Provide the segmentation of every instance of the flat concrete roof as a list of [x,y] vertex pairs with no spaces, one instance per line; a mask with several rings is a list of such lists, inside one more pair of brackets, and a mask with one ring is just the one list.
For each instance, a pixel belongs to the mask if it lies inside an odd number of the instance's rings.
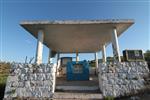
[[128,19],[122,19],[124,20],[116,19],[113,19],[109,20],[74,20],[54,21],[24,21],[19,24],[36,38],[38,37],[38,30],[41,30],[41,28],[44,32],[44,44],[49,48],[54,51],[62,53],[74,53],[77,51],[81,53],[87,53],[96,52],[100,50],[104,44],[109,44],[111,41],[111,35],[115,27],[117,30],[117,35],[119,36],[133,24],[134,24],[134,20]]

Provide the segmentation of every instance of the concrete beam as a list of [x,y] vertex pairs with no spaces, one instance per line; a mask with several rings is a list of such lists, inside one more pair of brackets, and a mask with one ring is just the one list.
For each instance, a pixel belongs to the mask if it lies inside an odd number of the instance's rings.
[[112,46],[113,50],[114,60],[120,62],[121,60],[120,56],[119,47],[118,41],[117,32],[116,28],[114,28],[112,34]]
[[37,45],[36,52],[36,56],[35,63],[40,64],[42,63],[42,58],[43,50],[43,46],[44,34],[43,30],[39,30],[38,33]]

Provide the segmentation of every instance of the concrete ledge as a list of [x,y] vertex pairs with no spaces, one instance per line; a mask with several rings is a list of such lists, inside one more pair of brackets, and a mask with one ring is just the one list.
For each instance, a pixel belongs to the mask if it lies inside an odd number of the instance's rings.
[[23,25],[28,24],[95,24],[110,23],[134,23],[134,20],[132,19],[105,19],[103,20],[52,20],[54,21],[42,20],[40,21],[38,20],[23,21],[19,24]]

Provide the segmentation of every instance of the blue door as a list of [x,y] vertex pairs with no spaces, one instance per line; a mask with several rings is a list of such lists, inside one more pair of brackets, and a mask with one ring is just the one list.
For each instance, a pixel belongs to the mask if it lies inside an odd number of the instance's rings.
[[89,80],[89,66],[88,62],[84,60],[85,61],[74,62],[76,61],[68,62],[67,65],[67,80]]

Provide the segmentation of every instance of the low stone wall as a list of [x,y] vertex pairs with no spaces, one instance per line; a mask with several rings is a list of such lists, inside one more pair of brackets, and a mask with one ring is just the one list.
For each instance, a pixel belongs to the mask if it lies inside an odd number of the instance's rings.
[[11,64],[11,66],[10,75],[8,77],[6,86],[5,90],[5,94],[4,98],[15,98],[13,97],[24,98],[28,97],[37,98],[35,97],[42,98],[51,98],[53,96],[55,85],[55,69],[56,69],[54,65],[50,64],[45,65],[43,64],[39,65],[31,64],[23,64],[13,63],[15,64]]
[[99,64],[99,85],[104,97],[110,96],[115,97],[125,96],[131,94],[129,95],[137,93],[142,90],[146,88],[145,86],[145,82],[144,77],[147,77],[149,74],[149,70],[146,62],[119,62],[121,63],[107,64]]

